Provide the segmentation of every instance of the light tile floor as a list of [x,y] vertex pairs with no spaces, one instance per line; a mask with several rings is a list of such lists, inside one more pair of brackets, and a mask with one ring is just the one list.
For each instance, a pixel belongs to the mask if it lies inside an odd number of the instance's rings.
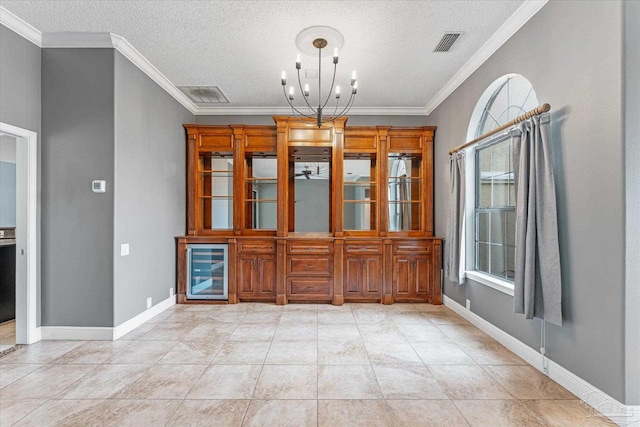
[[7,322],[0,323],[0,352],[4,351],[14,346],[16,342],[15,320],[5,321]]
[[24,426],[306,426],[587,426],[614,425],[568,392],[445,307],[422,304],[347,304],[341,307],[326,305],[276,305],[245,303],[227,306],[201,305],[177,305],[164,312],[116,342],[46,341],[22,348],[0,358],[0,426]]

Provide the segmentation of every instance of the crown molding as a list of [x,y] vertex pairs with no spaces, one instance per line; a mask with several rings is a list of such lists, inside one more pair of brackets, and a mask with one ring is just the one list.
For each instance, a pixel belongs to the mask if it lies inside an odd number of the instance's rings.
[[34,27],[0,5],[0,24],[3,25],[16,33],[41,48],[42,40],[42,33]]
[[[293,112],[290,107],[217,107],[197,107],[196,115],[289,115]],[[418,115],[425,115],[425,107],[354,107],[348,113],[352,116],[356,115],[360,116],[373,115],[405,115],[409,116]]]
[[199,109],[196,105],[145,57],[123,37],[110,32],[112,46],[126,58],[135,65],[162,88],[178,102],[193,114],[197,114]]
[[114,48],[113,44],[111,40],[111,34],[106,32],[49,32],[42,34],[42,39],[41,48]]
[[429,102],[425,107],[425,114],[428,115],[433,111],[485,62],[528,21],[549,1],[547,0],[526,0],[485,43],[462,67]]

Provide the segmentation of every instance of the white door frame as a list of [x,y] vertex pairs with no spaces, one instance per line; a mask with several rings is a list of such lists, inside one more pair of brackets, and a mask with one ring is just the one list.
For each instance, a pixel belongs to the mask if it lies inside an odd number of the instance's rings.
[[40,328],[37,327],[37,314],[39,310],[37,296],[37,280],[39,260],[37,247],[38,241],[37,233],[38,229],[37,217],[38,195],[37,187],[38,173],[37,151],[38,153],[37,134],[38,133],[0,122],[0,132],[16,138],[19,146],[16,147],[18,152],[24,147],[20,144],[26,144],[26,163],[27,167],[26,176],[26,239],[24,243],[26,247],[22,248],[16,245],[16,256],[20,256],[21,250],[25,250],[26,260],[26,293],[16,288],[16,344],[31,344],[41,340]]

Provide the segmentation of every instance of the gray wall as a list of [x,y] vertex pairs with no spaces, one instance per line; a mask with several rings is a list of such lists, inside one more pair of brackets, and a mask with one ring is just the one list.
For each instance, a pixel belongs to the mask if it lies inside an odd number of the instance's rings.
[[[348,117],[347,126],[373,126],[377,125],[384,126],[427,126],[427,116],[394,116],[390,115],[384,116],[357,116],[353,115]],[[266,116],[214,115],[197,115],[194,122],[198,124],[211,125],[245,124],[252,125],[276,125],[271,115]]]
[[0,227],[16,227],[16,139],[6,135],[0,135]]
[[[115,51],[115,226],[113,254],[115,264],[114,279],[114,324],[119,325],[146,310],[146,298],[152,297],[154,305],[169,297],[169,288],[175,287],[175,236],[184,234],[186,225],[185,212],[186,195],[185,190],[186,163],[184,123],[193,123],[195,117],[183,107],[140,70],[119,53]],[[120,257],[121,243],[130,243],[130,256]]]
[[[41,49],[37,46],[0,24],[0,121],[38,133],[38,164],[40,169],[41,160]],[[38,228],[37,233],[37,252],[41,254],[41,202],[37,203],[36,211]],[[41,296],[41,278],[40,267],[37,266],[37,306],[40,306]],[[37,186],[38,190],[37,198],[40,202],[41,184],[41,176],[39,173]],[[36,315],[36,323],[39,327],[41,323],[41,314],[39,310]]]
[[[114,51],[110,49],[42,49],[42,321],[44,326],[113,326],[113,271],[114,153]],[[102,179],[107,180],[107,192],[102,194],[91,192],[91,180]]]
[[4,26],[0,25],[0,121],[39,133],[41,125],[41,61],[40,48]]
[[[621,47],[621,2],[550,2],[506,43],[429,116],[429,123],[438,126],[436,137],[435,171],[436,234],[445,235],[448,176],[448,149],[465,142],[470,117],[477,101],[487,86],[505,73],[520,73],[532,83],[540,101],[552,104],[552,127],[563,282],[564,328],[547,326],[547,354],[551,359],[620,401],[625,403],[624,332],[624,182],[621,101]],[[472,311],[534,348],[539,349],[539,320],[526,321],[521,315],[513,315],[512,298],[472,281],[461,286],[448,282],[444,285],[445,294],[462,305],[470,298]]]
[[627,0],[624,4],[624,82],[625,138],[626,204],[626,294],[625,298],[626,302],[626,354],[625,358],[627,385],[626,390],[627,404],[640,405],[640,309],[640,246],[640,119],[640,56],[640,2]]

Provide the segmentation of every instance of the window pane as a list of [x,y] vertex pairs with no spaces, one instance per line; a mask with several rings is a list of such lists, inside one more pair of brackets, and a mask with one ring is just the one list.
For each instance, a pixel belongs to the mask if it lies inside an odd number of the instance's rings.
[[482,149],[477,151],[478,161],[478,165],[477,178],[479,181],[478,195],[476,203],[477,207],[487,207],[491,206],[491,149]]
[[515,246],[515,241],[516,219],[516,215],[515,211],[508,211],[504,214],[506,214],[506,239],[505,243],[509,245]]
[[480,212],[477,215],[477,223],[476,227],[477,235],[477,240],[484,242],[489,242],[490,213]]
[[483,243],[477,243],[476,260],[476,269],[480,271],[489,272],[490,245]]
[[504,257],[504,247],[500,245],[491,245],[491,274],[501,277],[506,277]]
[[498,211],[491,213],[491,242],[494,243],[503,244],[506,237],[504,234],[504,230],[505,222],[503,212]]
[[509,174],[503,174],[501,175],[494,175],[492,183],[492,188],[493,192],[492,197],[492,206],[499,207],[509,206]]
[[510,139],[491,146],[492,154],[491,165],[491,169],[494,175],[497,175],[509,172],[510,151]]
[[510,246],[506,246],[506,257],[507,262],[506,267],[507,279],[512,280],[514,279],[515,263],[515,247]]

